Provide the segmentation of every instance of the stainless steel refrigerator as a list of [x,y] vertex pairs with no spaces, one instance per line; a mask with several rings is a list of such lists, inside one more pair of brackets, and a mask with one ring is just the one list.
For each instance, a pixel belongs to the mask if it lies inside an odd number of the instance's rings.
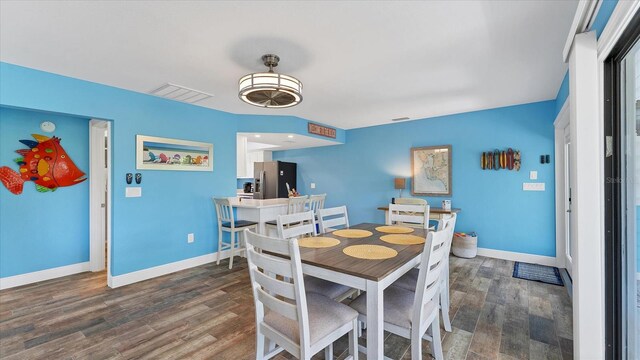
[[277,161],[269,162],[254,162],[254,199],[288,198],[288,193],[286,185],[288,182],[290,189],[297,188],[297,164],[293,163]]

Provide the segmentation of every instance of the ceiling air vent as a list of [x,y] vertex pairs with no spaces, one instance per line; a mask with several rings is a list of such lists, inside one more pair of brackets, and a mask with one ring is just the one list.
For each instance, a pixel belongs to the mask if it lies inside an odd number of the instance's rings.
[[402,121],[411,119],[408,117],[401,117],[392,119],[390,120],[396,122],[398,121]]
[[207,93],[182,86],[168,83],[149,92],[149,94],[168,99],[193,104],[206,99],[213,97],[213,95]]

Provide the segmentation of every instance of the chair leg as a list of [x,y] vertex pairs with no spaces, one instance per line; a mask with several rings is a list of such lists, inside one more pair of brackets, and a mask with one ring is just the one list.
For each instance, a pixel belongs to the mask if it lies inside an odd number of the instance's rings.
[[333,358],[333,342],[326,347],[324,351],[325,353],[325,360],[332,360]]
[[232,231],[231,233],[230,231],[230,252],[229,269],[232,269],[233,264],[233,260],[235,251],[235,243],[236,233]]
[[422,355],[422,338],[419,333],[420,332],[416,329],[412,329],[411,332],[411,359],[414,360],[420,360],[423,358]]
[[358,339],[361,335],[361,329],[357,318],[353,320],[353,330],[349,334],[349,355],[351,355],[353,360],[358,360],[358,354],[359,350],[358,343]]
[[219,265],[220,261],[220,256],[222,249],[223,245],[222,236],[222,230],[219,226],[218,231],[218,249],[217,256],[216,265]]
[[432,338],[432,348],[433,354],[436,360],[444,360],[441,338],[439,319],[439,316],[435,316],[434,320],[430,326],[431,330]]
[[440,295],[440,308],[442,315],[444,328],[446,332],[451,332],[452,330],[449,313],[449,305],[450,307],[449,298],[449,292],[445,285],[445,289],[442,289]]
[[258,331],[256,333],[256,360],[260,360],[264,359],[265,351],[265,336]]

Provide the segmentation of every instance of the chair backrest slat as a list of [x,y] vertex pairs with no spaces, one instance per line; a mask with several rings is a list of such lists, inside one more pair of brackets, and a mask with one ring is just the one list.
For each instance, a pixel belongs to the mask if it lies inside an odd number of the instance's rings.
[[286,215],[278,215],[277,222],[278,236],[282,239],[286,239],[297,238],[305,236],[316,236],[315,214],[311,211],[306,212]]
[[286,317],[292,320],[297,321],[298,317],[297,309],[295,304],[291,304],[281,300],[266,292],[262,288],[257,288],[258,299],[261,303],[272,311],[274,311],[281,315]]
[[290,338],[291,343],[297,344],[302,348],[310,346],[310,336],[308,310],[303,278],[300,254],[297,239],[290,239],[286,240],[259,235],[247,229],[244,233],[247,251],[247,260],[250,274],[256,313],[256,330],[271,326],[264,322],[265,308],[283,317],[296,321],[298,325],[299,341]]
[[269,276],[262,272],[255,272],[255,281],[263,287],[263,288],[268,290],[270,294],[277,295],[291,299],[295,299],[295,288],[293,284],[279,280],[270,276]]
[[445,266],[445,260],[448,261],[448,254],[445,254],[447,240],[453,233],[453,229],[450,223],[446,223],[444,228],[438,231],[432,231],[428,233],[419,269],[419,273],[414,300],[412,322],[417,324],[422,322],[427,314],[424,313],[424,305],[431,301],[438,301],[437,296],[439,295],[441,274]]
[[288,260],[277,258],[273,256],[262,253],[256,254],[258,255],[250,254],[251,260],[257,266],[262,269],[267,273],[271,273],[279,275],[290,278],[293,274]]
[[341,206],[339,207],[320,209],[318,211],[318,218],[320,230],[321,233],[325,233],[330,229],[341,226],[348,228],[349,224],[347,210],[346,206]]
[[315,215],[319,209],[323,209],[326,197],[326,194],[321,194],[317,195],[311,195],[309,196],[308,205],[308,210],[313,211]]
[[306,211],[306,206],[309,198],[306,194],[305,196],[302,196],[289,198],[287,214],[293,214],[302,212]]
[[218,224],[219,226],[223,222],[230,222],[232,227],[234,226],[234,218],[233,209],[228,198],[214,198],[213,199],[216,209]]
[[411,226],[417,226],[426,229],[428,228],[428,224],[430,207],[426,204],[389,204],[388,219],[388,225],[399,224]]

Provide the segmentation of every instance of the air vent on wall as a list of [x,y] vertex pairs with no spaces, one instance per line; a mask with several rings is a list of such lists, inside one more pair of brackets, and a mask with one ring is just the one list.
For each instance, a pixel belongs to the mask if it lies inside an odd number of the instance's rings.
[[395,118],[390,121],[392,121],[396,122],[397,121],[401,121],[408,120],[411,118],[407,117],[398,117],[400,118]]
[[193,104],[206,99],[213,97],[213,95],[207,93],[182,86],[168,83],[149,92],[149,94],[164,98],[187,103]]

